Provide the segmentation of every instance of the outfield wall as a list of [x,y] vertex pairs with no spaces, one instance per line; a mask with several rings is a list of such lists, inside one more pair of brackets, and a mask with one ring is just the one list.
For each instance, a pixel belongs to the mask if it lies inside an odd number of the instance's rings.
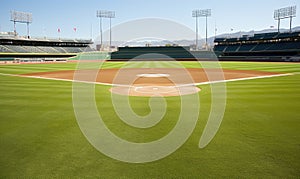
[[173,61],[174,59],[178,61],[194,61],[198,60],[205,61],[211,61],[215,60],[222,61],[253,61],[276,62],[300,62],[300,56],[298,53],[294,53],[290,51],[286,51],[263,53],[257,53],[256,55],[245,53],[235,53],[235,56],[229,55],[225,55],[217,52],[211,51],[190,51],[188,47],[177,46],[173,46],[169,47],[162,46],[160,47],[120,47],[118,51],[111,53],[111,61],[149,61],[153,60],[158,61]]
[[187,60],[208,59],[206,60],[212,59],[216,59],[216,55],[211,51],[191,51],[190,52],[189,47],[179,46],[174,46],[168,47],[163,46],[159,47],[120,47],[118,51],[114,52],[111,53],[111,60],[114,61],[126,61],[130,60],[143,61],[151,60],[155,59],[156,61],[159,60],[168,61],[176,59],[177,60]]

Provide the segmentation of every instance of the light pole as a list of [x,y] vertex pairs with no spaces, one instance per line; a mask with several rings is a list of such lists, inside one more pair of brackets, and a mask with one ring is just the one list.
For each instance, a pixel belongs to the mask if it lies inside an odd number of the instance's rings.
[[108,18],[110,19],[110,38],[109,51],[112,45],[111,41],[112,43],[112,32],[111,28],[112,30],[111,25],[111,19],[114,18],[115,18],[115,12],[114,11],[110,11]]
[[198,17],[205,17],[206,19],[206,41],[205,46],[207,50],[208,44],[208,40],[207,42],[208,36],[208,26],[207,28],[208,21],[208,17],[212,16],[211,15],[211,9],[206,9],[202,10],[193,10],[192,12],[192,16],[195,17],[196,17],[196,49],[198,49]]
[[198,19],[200,12],[199,14],[199,10],[196,10],[192,11],[192,17],[195,17],[196,21],[195,25],[196,23],[196,28],[195,26],[196,30],[196,45],[195,50],[198,50]]
[[16,26],[17,21],[19,23],[26,23],[27,25],[27,37],[30,38],[29,25],[31,22],[32,24],[32,13],[25,12],[11,11],[11,19],[10,19],[14,24],[14,32],[15,36],[17,35]]
[[115,18],[115,12],[113,11],[98,10],[96,16],[99,17],[99,23],[100,39],[101,47],[100,47],[102,50],[103,43],[102,28],[102,18],[109,18],[110,20],[110,25],[109,40],[109,51],[111,47],[111,41],[112,37],[111,33],[112,35],[111,28],[111,19],[114,18]]
[[196,48],[195,46],[196,49],[194,50],[198,50],[198,19],[200,12],[199,14],[199,10],[193,10],[192,14],[193,18],[194,16],[196,20]]
[[96,15],[99,19],[99,27],[100,41],[100,51],[102,48],[103,41],[102,36],[102,16],[101,12],[103,11],[97,11]]
[[296,6],[292,6],[288,7],[275,10],[274,13],[274,19],[278,21],[278,34],[280,31],[280,23],[281,19],[291,18],[290,19],[290,33],[292,30],[292,18],[295,17],[296,17]]

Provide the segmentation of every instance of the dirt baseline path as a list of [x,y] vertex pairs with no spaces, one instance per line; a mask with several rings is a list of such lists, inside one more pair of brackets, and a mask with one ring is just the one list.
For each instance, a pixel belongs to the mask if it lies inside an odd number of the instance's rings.
[[213,69],[189,68],[122,68],[120,69],[112,69],[90,70],[77,70],[46,72],[39,73],[23,74],[26,76],[30,76],[61,79],[103,83],[112,84],[111,92],[122,95],[139,96],[176,96],[196,93],[201,90],[193,84],[211,81],[217,81],[235,79],[253,77],[265,76],[278,74],[278,73],[244,70]]

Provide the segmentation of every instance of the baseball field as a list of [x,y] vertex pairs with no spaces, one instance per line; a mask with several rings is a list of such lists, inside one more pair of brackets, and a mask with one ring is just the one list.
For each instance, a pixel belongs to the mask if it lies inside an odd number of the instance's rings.
[[[119,69],[124,69],[127,75],[140,73],[133,70],[140,69],[146,74],[152,74],[156,69],[161,74],[171,74],[179,67],[190,72],[198,90],[193,92],[198,94],[200,105],[198,120],[194,129],[186,142],[176,151],[162,159],[146,163],[127,163],[110,158],[97,150],[91,145],[82,132],[77,122],[74,107],[72,75],[77,68],[78,63],[28,64],[22,64],[0,65],[0,178],[51,178],[55,177],[62,178],[173,178],[300,178],[300,63],[236,62],[219,62],[224,72],[226,88],[226,108],[220,127],[212,141],[205,148],[199,148],[198,144],[210,114],[212,96],[210,83],[206,83],[207,79],[197,78],[199,74],[191,72],[198,70],[203,73],[203,66],[209,65],[216,62],[168,62],[149,61],[137,62],[113,62],[105,61],[100,68],[92,62],[86,63],[96,69],[101,68],[95,87],[95,103],[106,126],[116,135],[131,142],[142,143],[154,141],[168,134],[176,125],[180,111],[181,91],[172,95],[163,97],[167,105],[165,114],[159,123],[149,128],[137,128],[128,125],[119,119],[111,99],[111,94],[114,90],[110,84],[114,80],[108,78]],[[145,116],[151,111],[149,104],[150,95],[140,95],[127,89],[131,108],[138,115]],[[139,80],[135,89],[144,89],[139,85],[154,86],[153,79],[158,83],[165,77],[151,77]],[[154,93],[160,96],[166,92],[156,93],[157,88],[148,88],[139,93]],[[121,97],[125,95],[117,93]],[[168,85],[173,82],[167,81]]]

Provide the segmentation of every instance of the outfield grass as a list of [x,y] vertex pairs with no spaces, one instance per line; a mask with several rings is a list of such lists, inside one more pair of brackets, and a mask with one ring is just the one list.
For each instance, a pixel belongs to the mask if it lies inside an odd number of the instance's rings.
[[[200,86],[203,90],[199,93],[201,103],[200,114],[197,126],[187,142],[179,149],[168,157],[155,162],[140,164],[131,164],[117,161],[105,156],[92,147],[81,132],[76,121],[72,103],[72,82],[25,78],[0,75],[0,172],[0,178],[15,177],[24,177],[28,178],[39,177],[69,177],[134,178],[197,178],[201,177],[220,178],[300,178],[300,115],[299,111],[300,101],[300,64],[285,63],[223,62],[222,67],[228,69],[238,69],[257,70],[298,74],[288,76],[232,82],[227,83],[227,103],[225,115],[220,129],[211,143],[204,149],[198,149],[198,143],[209,114],[211,93],[209,85]],[[96,85],[96,101],[103,119],[109,128],[117,135],[125,139],[136,142],[146,142],[155,140],[167,134],[175,125],[180,106],[180,97],[166,97],[168,106],[165,118],[156,126],[149,129],[137,129],[126,125],[120,121],[113,110],[108,86]],[[0,73],[11,74],[18,74],[47,71],[70,70],[77,68],[75,63],[63,63],[59,64],[0,65]],[[128,64],[122,62],[104,63],[103,68],[137,67],[179,67],[175,62],[132,62]],[[131,106],[135,112],[141,115],[145,115],[149,112],[148,97],[130,97]],[[202,66],[193,62],[180,62],[184,67],[200,67]]]

